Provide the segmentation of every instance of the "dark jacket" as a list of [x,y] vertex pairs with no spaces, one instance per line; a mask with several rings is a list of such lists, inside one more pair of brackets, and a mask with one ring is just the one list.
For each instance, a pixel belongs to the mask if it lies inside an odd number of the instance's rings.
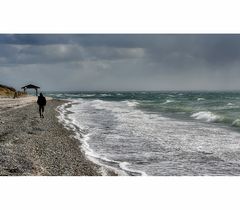
[[43,96],[39,96],[37,102],[38,105],[41,106],[45,106],[46,104],[46,98]]

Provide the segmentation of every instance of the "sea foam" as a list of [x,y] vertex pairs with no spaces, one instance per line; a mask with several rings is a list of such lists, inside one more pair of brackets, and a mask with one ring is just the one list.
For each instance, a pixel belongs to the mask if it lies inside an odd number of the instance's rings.
[[[237,151],[240,151],[240,146],[239,141],[240,137],[239,130],[228,127],[240,127],[240,118],[237,117],[240,109],[239,98],[234,94],[226,93],[201,93],[176,93],[176,99],[165,93],[153,93],[149,94],[137,93],[132,94],[128,93],[121,93],[123,97],[118,97],[116,93],[112,93],[111,97],[104,97],[97,92],[95,96],[87,98],[90,93],[79,93],[79,98],[72,103],[62,107],[60,117],[63,122],[65,121],[64,126],[72,130],[79,135],[72,134],[82,142],[81,147],[89,159],[103,166],[102,171],[102,175],[108,175],[104,169],[108,166],[116,169],[129,175],[144,175],[144,171],[149,175],[158,175],[162,176],[169,175],[239,175],[240,171],[238,167],[240,160]],[[218,123],[206,123],[208,122],[220,122]],[[66,96],[61,96],[61,98],[66,98]],[[205,101],[200,98],[205,98]]]
[[136,101],[135,101],[125,100],[127,101],[123,101],[127,103],[126,104],[130,107],[134,107],[140,104]]
[[173,100],[166,100],[163,104],[173,103],[175,101]]
[[[127,165],[131,165],[127,162],[122,162],[113,160],[106,157],[95,152],[90,146],[88,141],[90,140],[91,136],[91,132],[87,131],[86,133],[85,129],[87,130],[89,129],[80,124],[78,119],[76,118],[76,114],[70,114],[68,113],[74,111],[75,113],[78,109],[77,107],[73,108],[78,104],[84,103],[84,101],[80,99],[78,100],[73,100],[58,107],[57,110],[60,114],[58,117],[60,123],[61,122],[66,129],[71,130],[74,132],[74,138],[79,140],[82,144],[81,143],[81,147],[89,160],[100,166],[100,173],[104,176],[108,175],[107,169],[114,171],[117,175],[125,176],[129,174],[126,172],[138,174],[142,176],[146,176],[148,175],[144,172],[127,168]],[[99,105],[105,102],[98,100],[94,100],[91,102],[96,103]],[[120,171],[118,168],[110,166],[109,164],[104,164],[106,163],[110,163],[114,165],[118,165],[120,169]],[[66,108],[69,107],[71,108]]]
[[207,99],[204,98],[198,98],[197,101],[203,101]]
[[232,126],[239,127],[240,127],[240,119],[237,119],[233,121]]
[[141,174],[139,175],[143,176],[147,176],[147,173],[143,172],[144,171],[135,170],[131,169],[131,170],[128,168],[130,164],[131,163],[126,162],[122,162],[118,165],[120,165],[120,169],[121,167],[122,169],[131,173]]
[[221,118],[221,117],[217,115],[212,113],[213,112],[207,111],[202,111],[195,113],[190,116],[198,120],[203,120],[207,122],[215,122],[222,119]]

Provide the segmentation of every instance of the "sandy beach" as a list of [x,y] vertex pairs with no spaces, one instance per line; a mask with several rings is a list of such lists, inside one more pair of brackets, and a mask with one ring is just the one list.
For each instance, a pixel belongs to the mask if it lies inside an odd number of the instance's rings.
[[[45,118],[43,119],[39,118],[38,107],[36,103],[36,97],[24,97],[19,99],[0,98],[0,175],[27,176],[25,175],[36,176],[97,176],[101,175],[101,167],[88,160],[82,152],[80,148],[80,142],[72,137],[72,133],[64,128],[58,121],[56,107],[64,103],[64,101],[56,100],[48,100],[45,112]],[[108,175],[115,175],[110,171]]]
[[[0,96],[0,114],[5,112],[8,111],[9,111],[23,107],[33,103],[36,102],[37,98],[33,96],[20,97],[18,98],[12,99],[14,98]],[[48,100],[50,99],[49,97]]]

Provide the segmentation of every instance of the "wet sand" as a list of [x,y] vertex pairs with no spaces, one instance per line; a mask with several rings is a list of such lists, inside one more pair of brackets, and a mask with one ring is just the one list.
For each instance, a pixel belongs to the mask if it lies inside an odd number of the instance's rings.
[[[31,102],[19,104],[15,102],[15,106],[3,106],[4,102],[0,98],[0,175],[26,176],[27,175],[33,176],[37,175],[42,176],[101,176],[102,167],[99,166],[88,160],[80,148],[80,142],[72,137],[72,133],[64,128],[58,121],[56,107],[64,103],[64,101],[54,100],[49,100],[45,109],[45,118],[41,119],[38,113],[38,107],[36,103],[36,96],[31,99],[19,99],[29,101]],[[108,171],[106,175],[115,175],[115,172]]]

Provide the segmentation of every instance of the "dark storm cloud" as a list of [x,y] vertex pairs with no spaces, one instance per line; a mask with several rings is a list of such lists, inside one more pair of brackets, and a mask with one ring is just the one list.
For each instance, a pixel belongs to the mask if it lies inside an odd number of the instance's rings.
[[37,34],[35,35],[0,35],[0,44],[25,45],[55,45],[59,44],[70,45],[78,45],[89,48],[93,47],[112,48],[141,48],[145,49],[157,60],[161,61],[165,58],[174,54],[179,54],[202,59],[211,64],[214,64],[226,62],[231,62],[240,59],[240,35],[96,35],[55,35]]
[[143,39],[147,38],[143,43],[151,41],[150,40],[150,39],[146,37],[143,35],[115,35],[105,34],[99,35],[95,34],[80,34],[82,35],[72,34],[38,34],[30,35],[32,34],[24,35],[20,34],[16,35],[12,34],[14,35],[1,35],[0,39],[0,43],[3,44],[9,44],[38,45],[61,44],[79,44],[83,46],[92,46],[125,47],[129,47],[138,46],[139,44],[139,40],[140,38],[143,42]]
[[21,81],[25,82],[24,79],[30,81],[35,81],[36,77],[41,78],[41,82],[49,89],[59,89],[59,84],[54,82],[55,79],[65,82],[60,86],[67,89],[130,89],[155,89],[153,90],[163,89],[239,89],[240,87],[237,80],[240,76],[239,68],[240,52],[240,35],[143,35],[129,35],[120,34],[114,35],[108,34],[96,35],[59,34],[11,35],[0,35],[0,82],[4,83],[4,80],[19,85]]
[[44,64],[74,62],[79,62],[89,60],[109,60],[128,59],[142,57],[144,54],[144,50],[140,48],[120,48],[98,47],[90,47],[86,48],[79,45],[69,44],[39,45],[40,46],[32,45],[7,45],[3,44],[5,45],[1,45],[0,52],[0,64],[4,65],[9,64]]
[[160,37],[161,42],[156,41],[156,45],[148,48],[151,57],[157,61],[165,63],[166,65],[171,64],[169,65],[177,66],[182,63],[186,65],[191,64],[191,61],[194,60],[195,64],[204,63],[211,66],[222,65],[226,65],[232,62],[239,61],[240,57],[240,35],[173,35],[166,37]]

